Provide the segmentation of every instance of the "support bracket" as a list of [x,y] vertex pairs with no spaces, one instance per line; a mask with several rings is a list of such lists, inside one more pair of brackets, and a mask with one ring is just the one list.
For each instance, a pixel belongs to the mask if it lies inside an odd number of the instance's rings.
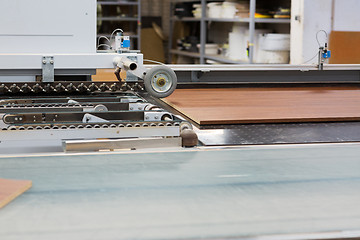
[[54,57],[52,56],[43,56],[42,59],[42,82],[54,82]]

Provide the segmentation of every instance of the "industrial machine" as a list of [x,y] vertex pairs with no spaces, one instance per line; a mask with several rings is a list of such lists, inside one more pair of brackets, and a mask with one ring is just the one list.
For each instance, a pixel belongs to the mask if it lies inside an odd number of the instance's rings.
[[[360,79],[360,65],[331,65],[323,64],[330,54],[325,46],[319,53],[319,65],[215,65],[145,66],[142,53],[127,50],[128,42],[118,42],[114,50],[98,52],[96,48],[96,0],[2,0],[0,19],[0,178],[32,181],[32,188],[0,211],[0,239],[200,239],[267,240],[360,239],[360,209],[358,205],[360,197],[360,147],[360,117],[345,122],[241,124],[230,126],[210,126],[204,129],[193,127],[203,145],[195,148],[180,148],[186,135],[193,138],[184,145],[193,146],[197,139],[190,123],[158,99],[170,95],[179,83],[179,87],[236,87],[317,86],[316,92],[322,92],[324,85],[358,86]],[[100,68],[113,69],[118,78],[117,82],[92,82],[91,77]],[[119,1],[130,6],[133,1]],[[0,183],[0,198],[4,187]],[[104,1],[105,5],[119,2]],[[216,101],[223,103],[219,96]]]
[[[14,1],[6,0],[1,3],[1,9],[11,9],[0,17],[0,96],[0,142],[0,151],[5,152],[19,151],[18,146],[22,146],[22,151],[61,151],[62,147],[69,149],[69,141],[84,141],[100,139],[112,139],[107,149],[122,148],[125,139],[131,139],[131,143],[128,147],[136,147],[134,139],[149,139],[145,142],[141,142],[142,147],[147,146],[146,142],[152,142],[151,146],[167,143],[172,146],[181,146],[180,132],[184,129],[192,128],[190,123],[148,102],[141,94],[145,92],[152,97],[161,98],[169,96],[176,89],[177,79],[175,72],[165,65],[159,65],[148,69],[143,66],[143,55],[138,51],[129,50],[129,37],[116,37],[116,50],[97,51],[96,41],[96,1],[83,0],[79,1]],[[112,68],[119,81],[113,82],[92,82],[91,77],[97,69]],[[121,79],[121,72],[126,72],[126,79]],[[112,140],[122,139],[117,146]],[[10,15],[16,9],[18,16]],[[29,8],[35,9],[29,14]],[[7,23],[10,18],[13,24]]]

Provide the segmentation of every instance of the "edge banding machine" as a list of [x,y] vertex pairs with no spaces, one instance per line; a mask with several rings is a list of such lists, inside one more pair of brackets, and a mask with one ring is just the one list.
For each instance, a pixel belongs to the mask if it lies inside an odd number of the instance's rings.
[[[187,121],[150,103],[137,93],[145,91],[156,99],[169,96],[176,89],[177,79],[175,72],[163,64],[147,70],[143,64],[143,55],[137,51],[132,51],[127,48],[118,48],[114,51],[99,52],[96,48],[96,0],[32,1],[22,0],[18,1],[6,0],[1,2],[1,9],[16,9],[17,15],[12,15],[13,11],[4,11],[0,18],[0,152],[57,151],[64,149],[68,151],[110,150],[124,148],[177,146],[181,145],[180,133],[193,127]],[[119,82],[91,82],[91,75],[95,74],[97,69],[114,68]],[[126,71],[126,79],[120,79],[120,71]]]

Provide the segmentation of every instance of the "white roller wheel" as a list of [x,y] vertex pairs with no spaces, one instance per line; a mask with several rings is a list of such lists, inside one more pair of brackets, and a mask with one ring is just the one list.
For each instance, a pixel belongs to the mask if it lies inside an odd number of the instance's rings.
[[174,71],[170,68],[166,66],[161,65],[150,69],[146,74],[144,79],[144,83],[146,91],[151,95],[157,98],[163,98],[167,97],[172,94],[175,89],[176,89],[177,83],[177,77]]

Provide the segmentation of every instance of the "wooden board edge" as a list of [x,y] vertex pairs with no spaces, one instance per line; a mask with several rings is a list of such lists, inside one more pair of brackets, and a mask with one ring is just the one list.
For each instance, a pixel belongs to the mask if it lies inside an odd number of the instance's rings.
[[177,109],[176,104],[173,104],[165,99],[165,98],[159,100],[161,100],[161,101],[177,111],[178,112],[182,114],[182,115],[187,117],[188,118],[192,121],[199,125],[202,123],[200,123],[201,121],[197,119],[196,119],[188,114],[187,114],[183,112],[178,108]]
[[257,119],[249,120],[205,120],[199,121],[200,126],[201,125],[219,125],[238,124],[268,124],[275,123],[273,124],[280,123],[300,123],[321,122],[343,122],[360,121],[360,117],[325,117],[323,118],[295,118],[273,119],[261,119],[255,120]]
[[32,181],[28,180],[26,185],[25,185],[17,191],[10,195],[2,201],[0,203],[0,209],[4,207],[16,198],[28,190],[32,187]]

